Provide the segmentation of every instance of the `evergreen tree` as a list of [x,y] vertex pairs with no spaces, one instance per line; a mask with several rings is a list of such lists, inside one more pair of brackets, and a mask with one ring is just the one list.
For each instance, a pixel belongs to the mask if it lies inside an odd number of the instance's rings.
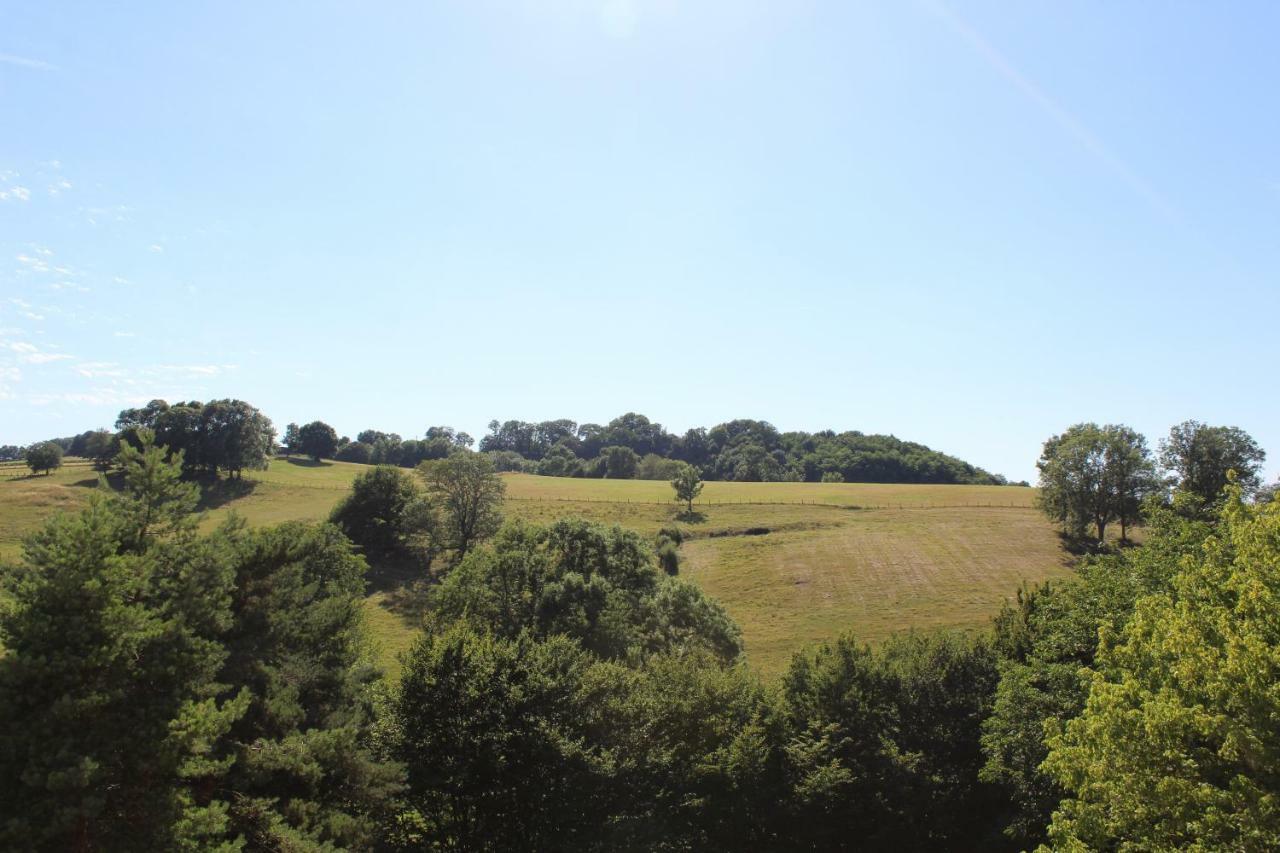
[[293,525],[253,532],[233,520],[206,537],[196,532],[195,486],[181,480],[181,453],[168,460],[148,429],[137,429],[137,445],[121,446],[125,491],[96,490],[83,513],[56,516],[26,544],[23,563],[4,575],[8,604],[0,614],[0,797],[0,846],[16,849],[192,850],[369,847],[378,833],[378,815],[397,790],[397,769],[373,759],[366,745],[373,724],[365,685],[375,673],[365,664],[361,612],[363,563],[335,527]]
[[233,572],[228,555],[209,540],[199,541],[187,511],[193,499],[191,487],[178,483],[179,466],[167,464],[147,432],[141,451],[126,445],[121,453],[128,491],[117,497],[96,491],[83,513],[56,516],[27,542],[22,565],[4,577],[11,605],[0,612],[0,640],[7,651],[0,659],[0,802],[5,803],[0,839],[10,849],[211,849],[226,839],[227,803],[215,784],[231,759],[224,735],[247,707],[247,695],[220,686],[217,673],[227,655],[213,636],[229,627]]

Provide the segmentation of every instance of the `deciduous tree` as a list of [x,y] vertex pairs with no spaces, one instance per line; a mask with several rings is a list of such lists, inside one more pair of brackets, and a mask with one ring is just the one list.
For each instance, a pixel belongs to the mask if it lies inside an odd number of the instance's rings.
[[298,431],[298,450],[315,461],[332,458],[338,448],[338,437],[336,431],[329,425],[321,421],[314,421],[300,427]]
[[1045,767],[1071,794],[1054,815],[1049,834],[1055,849],[1280,849],[1280,780],[1275,769],[1280,766],[1280,691],[1280,620],[1280,506],[1246,507],[1238,489],[1229,490],[1221,535],[1208,539],[1200,554],[1180,560],[1171,590],[1143,597],[1119,635],[1104,635],[1082,715],[1057,728]]
[[1220,499],[1228,482],[1228,472],[1234,470],[1240,487],[1246,495],[1253,493],[1260,485],[1260,473],[1266,454],[1249,434],[1237,427],[1210,426],[1191,419],[1172,428],[1168,437],[1160,442],[1160,463],[1177,477],[1178,488],[1199,496],[1203,501],[1210,502]]
[[63,452],[61,446],[54,442],[43,442],[30,446],[25,453],[25,461],[33,473],[43,473],[47,475],[53,470],[60,468],[62,464]]
[[440,508],[446,539],[460,560],[478,542],[493,534],[501,524],[501,506],[505,493],[505,485],[487,455],[461,450],[442,459],[421,463],[417,469],[435,503]]
[[1120,521],[1124,531],[1137,520],[1142,499],[1158,486],[1145,438],[1128,427],[1121,425],[1098,426],[1092,423],[1081,423],[1046,441],[1037,467],[1040,471],[1040,505],[1049,516],[1074,535],[1082,536],[1091,525],[1099,542],[1104,541],[1106,528],[1113,521]]
[[687,463],[680,463],[680,466],[671,482],[677,500],[684,502],[689,513],[693,512],[693,501],[702,493],[703,485],[699,471],[693,466]]
[[351,492],[342,499],[331,513],[330,520],[367,553],[378,555],[395,553],[406,547],[410,531],[407,510],[419,497],[419,487],[411,476],[399,467],[381,465],[358,475],[353,482]]

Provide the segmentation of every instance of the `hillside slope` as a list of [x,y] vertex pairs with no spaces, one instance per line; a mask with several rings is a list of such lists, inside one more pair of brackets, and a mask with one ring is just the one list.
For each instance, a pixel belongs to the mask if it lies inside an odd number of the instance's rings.
[[[686,533],[682,574],[722,602],[742,627],[749,661],[765,673],[777,673],[800,645],[850,631],[872,642],[894,631],[913,628],[979,629],[1020,584],[1068,574],[1066,557],[1052,528],[1033,507],[1034,490],[1019,487],[800,483],[708,482],[692,520],[682,519],[666,482],[573,479],[507,474],[507,516],[538,522],[574,514],[651,533],[674,523]],[[254,525],[324,518],[365,466],[278,458],[267,471],[247,475],[244,483],[224,482],[204,496],[207,528],[234,511]],[[0,469],[0,559],[17,557],[22,536],[52,512],[81,505],[98,478],[87,465],[73,461],[50,477],[28,477],[15,468]],[[393,605],[396,596],[384,586],[370,594],[370,616],[388,664],[411,640],[415,616]]]

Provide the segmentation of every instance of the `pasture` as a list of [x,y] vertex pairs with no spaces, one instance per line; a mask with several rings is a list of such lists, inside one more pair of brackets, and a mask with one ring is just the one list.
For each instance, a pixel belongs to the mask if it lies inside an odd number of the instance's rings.
[[[650,536],[663,526],[678,525],[688,537],[682,549],[682,575],[722,602],[743,629],[749,663],[766,675],[777,675],[798,647],[848,631],[872,643],[895,631],[916,628],[980,629],[1020,584],[1069,575],[1068,560],[1053,529],[1033,506],[1034,489],[1011,487],[860,484],[708,482],[691,518],[684,516],[664,481],[566,479],[508,473],[507,516],[543,523],[569,514],[622,525]],[[203,525],[210,528],[232,511],[254,525],[324,518],[365,466],[294,459],[274,459],[268,471],[247,473],[242,482],[224,481],[205,491]],[[17,557],[22,537],[52,512],[79,507],[98,478],[83,461],[70,460],[51,476],[29,476],[18,465],[0,468],[0,560]],[[411,642],[415,619],[411,608],[396,606],[397,597],[383,582],[368,597],[370,623],[385,662],[395,671],[395,655]]]

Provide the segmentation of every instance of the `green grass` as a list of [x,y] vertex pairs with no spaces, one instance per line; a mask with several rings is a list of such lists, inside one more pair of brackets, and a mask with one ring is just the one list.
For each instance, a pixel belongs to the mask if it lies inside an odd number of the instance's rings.
[[[749,661],[766,675],[778,674],[798,647],[849,631],[870,642],[908,628],[980,629],[1021,583],[1068,575],[1068,560],[1053,529],[1033,507],[1035,490],[1016,487],[775,483],[707,483],[692,520],[684,518],[664,481],[586,480],[508,474],[508,516],[543,522],[572,514],[649,533],[675,523],[687,531],[682,574],[721,602],[742,627]],[[205,493],[205,526],[212,527],[233,510],[253,525],[324,518],[365,466],[276,458],[267,471],[246,474],[244,483],[223,483]],[[17,468],[0,466],[0,559],[18,556],[21,538],[54,511],[76,509],[97,480],[88,465],[72,461],[51,476],[31,477]],[[387,572],[374,567],[380,578],[367,600],[370,627],[383,661],[393,673],[399,669],[396,656],[412,642],[416,618]]]
[[[1023,487],[830,483],[769,483],[707,482],[695,505],[763,503],[825,504],[840,506],[879,507],[944,506],[951,505],[990,505],[1028,507],[1033,505],[1035,490]],[[573,501],[648,502],[672,503],[673,489],[666,481],[573,479],[520,474],[505,475],[509,496],[515,499],[529,499]]]

